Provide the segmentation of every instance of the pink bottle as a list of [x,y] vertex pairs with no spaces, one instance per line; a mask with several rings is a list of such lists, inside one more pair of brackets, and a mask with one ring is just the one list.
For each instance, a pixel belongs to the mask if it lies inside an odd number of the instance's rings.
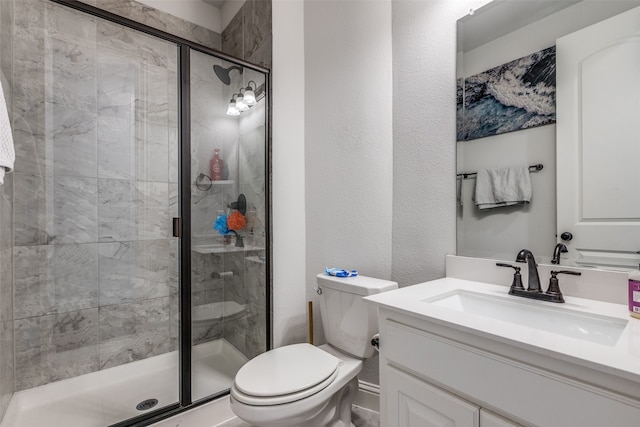
[[221,149],[215,148],[214,151],[214,155],[210,161],[210,177],[212,181],[221,180],[222,178],[224,163],[219,154]]

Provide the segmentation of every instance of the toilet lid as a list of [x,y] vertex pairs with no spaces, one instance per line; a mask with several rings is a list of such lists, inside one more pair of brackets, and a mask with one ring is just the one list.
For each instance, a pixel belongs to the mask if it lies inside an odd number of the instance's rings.
[[247,363],[236,374],[234,385],[237,390],[247,395],[259,397],[272,397],[293,394],[309,389],[323,382],[333,375],[337,370],[340,360],[336,357],[320,349],[309,344],[295,344],[282,347],[269,351],[258,356]]

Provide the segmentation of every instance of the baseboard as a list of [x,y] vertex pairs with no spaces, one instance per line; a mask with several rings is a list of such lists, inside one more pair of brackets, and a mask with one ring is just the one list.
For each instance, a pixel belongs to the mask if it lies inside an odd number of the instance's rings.
[[359,381],[359,389],[355,399],[354,404],[363,408],[378,412],[379,412],[380,408],[380,389],[379,385],[370,383],[363,381]]

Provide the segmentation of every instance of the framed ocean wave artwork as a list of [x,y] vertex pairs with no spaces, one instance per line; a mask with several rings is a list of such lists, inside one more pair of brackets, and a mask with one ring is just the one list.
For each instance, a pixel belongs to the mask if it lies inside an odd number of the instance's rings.
[[465,141],[556,123],[556,50],[553,46],[475,75],[465,78],[463,83],[459,78],[457,86],[457,140]]

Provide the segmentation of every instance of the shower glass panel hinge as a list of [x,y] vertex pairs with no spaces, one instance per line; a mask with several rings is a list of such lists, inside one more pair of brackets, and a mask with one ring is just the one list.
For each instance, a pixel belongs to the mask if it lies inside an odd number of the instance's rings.
[[182,236],[182,231],[181,233],[182,227],[182,223],[181,218],[177,217],[173,217],[173,236],[176,237],[181,238]]

